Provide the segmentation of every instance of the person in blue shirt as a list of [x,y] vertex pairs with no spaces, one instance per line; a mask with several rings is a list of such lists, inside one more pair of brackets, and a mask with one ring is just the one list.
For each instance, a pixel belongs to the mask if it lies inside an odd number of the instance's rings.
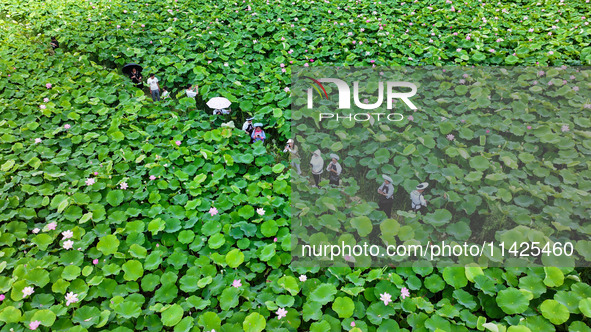
[[254,130],[251,135],[253,142],[261,141],[265,142],[264,141],[266,138],[266,136],[263,130],[262,129],[262,123],[255,123],[254,126]]

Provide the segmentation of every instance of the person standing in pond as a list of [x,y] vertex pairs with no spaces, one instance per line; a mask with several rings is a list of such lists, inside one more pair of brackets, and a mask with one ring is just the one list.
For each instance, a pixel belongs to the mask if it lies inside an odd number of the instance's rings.
[[195,102],[197,108],[197,100],[196,96],[198,95],[198,85],[193,86],[189,84],[186,88],[186,93],[187,97],[195,99]]
[[154,73],[151,73],[149,79],[148,77],[147,84],[149,85],[153,101],[160,101],[160,91],[159,80],[156,78]]
[[163,87],[162,90],[163,90],[162,97],[161,95],[162,100],[169,98],[170,98],[169,92],[167,87]]
[[301,175],[300,161],[300,157],[298,151],[298,147],[294,144],[294,140],[293,139],[289,139],[285,148],[282,152],[289,152],[290,154],[290,165],[294,168],[295,168],[298,174]]
[[254,127],[255,128],[251,136],[253,141],[253,143],[259,141],[264,141],[266,138],[266,136],[263,130],[262,129],[262,123],[256,123],[255,122]]
[[140,72],[138,72],[136,68],[132,68],[132,70],[130,76],[130,77],[132,81],[136,86],[137,87],[141,89],[143,88],[142,78],[143,80],[143,78]]
[[329,173],[329,180],[331,185],[333,185],[338,186],[340,182],[340,175],[342,171],[342,167],[341,166],[338,162],[339,158],[339,156],[335,154],[330,154],[331,160],[329,164],[326,169]]
[[245,122],[242,127],[242,131],[243,129],[251,138],[252,136],[252,132],[254,131],[254,127],[252,123],[252,120],[255,118],[250,117],[252,118],[247,118]]
[[59,48],[59,43],[56,38],[57,37],[51,37],[51,41],[50,44],[53,50],[56,50],[54,49]]
[[394,188],[392,184],[392,179],[386,175],[382,175],[384,181],[382,185],[378,189],[378,193],[381,195],[378,202],[379,209],[384,212],[389,219],[391,216],[391,211],[393,203]]
[[423,193],[426,188],[430,185],[426,182],[423,183],[419,184],[416,188],[416,190],[412,191],[410,195],[411,203],[412,208],[414,212],[418,212],[420,211],[427,206],[427,203],[422,193]]
[[318,149],[313,152],[313,153],[312,157],[310,161],[311,169],[315,183],[315,186],[318,187],[320,180],[321,173],[322,175],[324,162],[321,156],[321,153],[319,149]]

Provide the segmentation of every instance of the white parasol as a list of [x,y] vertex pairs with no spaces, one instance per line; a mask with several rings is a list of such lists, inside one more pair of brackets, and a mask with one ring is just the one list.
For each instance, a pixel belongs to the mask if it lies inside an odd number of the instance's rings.
[[213,98],[207,102],[207,106],[213,109],[221,109],[229,107],[231,103],[227,98],[221,97],[215,97]]

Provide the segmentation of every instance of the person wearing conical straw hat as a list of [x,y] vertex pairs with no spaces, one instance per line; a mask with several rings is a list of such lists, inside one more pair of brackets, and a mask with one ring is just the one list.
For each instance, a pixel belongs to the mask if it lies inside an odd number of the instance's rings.
[[320,175],[322,175],[324,162],[321,156],[321,153],[319,149],[318,149],[313,152],[313,153],[312,157],[310,161],[311,169],[315,183],[315,185],[317,188],[320,181]]
[[414,212],[418,212],[425,207],[426,207],[427,203],[422,193],[423,193],[426,188],[430,185],[426,182],[423,183],[419,184],[416,188],[416,190],[412,191],[410,195],[411,203],[412,208]]
[[330,154],[331,160],[329,164],[326,169],[329,173],[329,180],[331,185],[333,185],[338,186],[340,181],[340,175],[342,171],[342,167],[341,166],[338,162],[339,158],[339,156],[333,153],[334,154]]
[[386,175],[381,175],[384,180],[383,184],[378,188],[378,193],[380,194],[380,198],[378,202],[379,210],[384,211],[388,218],[392,217],[391,216],[391,211],[393,203],[394,188],[392,184],[392,179]]
[[289,150],[290,156],[290,165],[294,168],[295,168],[298,174],[301,175],[300,161],[300,157],[298,151],[298,147],[294,144],[294,140],[293,139],[289,139],[285,148],[282,152],[288,152]]

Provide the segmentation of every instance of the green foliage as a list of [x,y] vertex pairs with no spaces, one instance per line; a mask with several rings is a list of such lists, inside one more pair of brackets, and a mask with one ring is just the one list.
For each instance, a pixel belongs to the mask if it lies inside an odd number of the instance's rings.
[[[179,1],[169,5],[159,1],[84,2],[68,0],[44,2],[7,0],[0,3],[2,17],[0,52],[0,249],[0,329],[27,330],[31,322],[40,321],[40,330],[187,331],[324,331],[332,330],[367,331],[479,329],[518,331],[543,331],[558,328],[586,331],[591,313],[591,289],[573,269],[425,268],[296,268],[290,265],[290,177],[286,163],[278,162],[274,146],[290,137],[290,60],[295,65],[370,65],[373,59],[379,65],[505,64],[532,65],[590,64],[591,51],[585,43],[589,34],[581,19],[588,9],[577,2],[561,13],[559,24],[546,19],[561,7],[548,3],[526,11],[516,3],[480,6],[454,4],[456,12],[438,3],[433,13],[420,3],[406,4],[404,8],[373,2],[269,4],[255,0],[249,12],[242,3]],[[545,113],[522,112],[520,122],[542,121],[522,148],[507,142],[505,154],[493,162],[468,147],[449,148],[439,158],[465,158],[465,168],[449,171],[470,184],[507,182],[512,185],[493,194],[494,199],[512,203],[510,217],[528,225],[519,208],[538,206],[548,215],[557,215],[556,228],[570,227],[568,218],[585,213],[589,176],[576,154],[588,154],[589,122],[584,116],[560,115],[577,136],[562,138]],[[248,113],[264,121],[271,140],[265,145],[251,145],[241,130],[223,127],[183,94],[182,85],[199,82],[201,101],[222,94],[236,105],[235,123],[239,124]],[[154,104],[115,69],[128,62],[138,62],[172,88],[176,100]],[[371,153],[382,168],[396,155],[395,168],[407,172],[409,159],[445,143],[421,132],[402,150],[375,149]],[[480,133],[486,125],[498,131],[511,129],[520,140],[525,134],[506,122],[517,114],[501,112],[494,118],[467,117],[474,125],[455,136],[478,140],[479,145],[502,145],[507,138]],[[351,233],[366,235],[382,228],[375,224],[374,206],[364,202],[352,209]],[[425,218],[430,227],[455,226],[454,212],[443,206]],[[383,239],[414,238],[404,223],[393,220],[384,225]],[[512,20],[492,20],[499,8],[530,18],[519,24]],[[520,171],[537,175],[544,187],[522,186]],[[475,211],[484,205],[472,192],[461,209]],[[47,48],[48,37],[56,34],[62,46],[53,53]],[[446,135],[457,128],[444,121],[435,130]],[[534,148],[541,143],[554,148],[546,156]],[[347,145],[331,142],[331,151],[347,151]],[[406,188],[414,185],[399,175],[394,181]],[[589,243],[581,241],[576,250],[588,255]],[[385,305],[378,298],[386,291],[394,302]],[[327,199],[324,205],[337,210],[345,207]],[[473,93],[460,87],[449,91],[458,95]],[[411,290],[408,299],[400,298],[402,286]],[[557,196],[549,205],[541,205],[548,194]],[[577,209],[569,209],[564,200],[577,201]],[[286,317],[277,319],[279,307],[287,311]],[[384,17],[382,30],[373,11]],[[34,293],[24,297],[24,287],[33,287]],[[78,301],[66,304],[70,292]],[[71,249],[63,248],[67,240],[74,242]],[[335,20],[347,25],[337,30]],[[489,104],[481,95],[475,102]],[[516,101],[515,110],[526,109]],[[213,205],[220,213],[208,213]],[[533,222],[547,220],[535,215]],[[566,184],[559,195],[556,187]]]

